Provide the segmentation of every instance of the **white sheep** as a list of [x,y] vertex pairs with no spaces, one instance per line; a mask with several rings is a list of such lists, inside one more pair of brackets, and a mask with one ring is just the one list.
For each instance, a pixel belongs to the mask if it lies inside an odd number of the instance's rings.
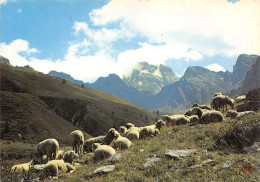
[[249,114],[257,114],[253,111],[244,111],[242,112],[238,112],[238,116],[237,114],[236,119],[239,119]]
[[59,173],[71,173],[75,171],[75,167],[73,166],[69,163],[67,163],[62,160],[52,160],[48,162],[48,163],[44,165],[43,170],[48,176],[58,176]]
[[212,100],[211,105],[214,107],[212,108],[218,110],[222,109],[224,113],[225,107],[227,111],[227,105],[230,105],[232,108],[233,110],[234,104],[232,100],[232,99],[225,95],[219,95],[215,97]]
[[64,157],[63,158],[64,162],[68,162],[68,163],[72,164],[74,158],[79,158],[79,155],[72,150],[71,150],[69,151],[68,151],[64,153]]
[[197,115],[194,115],[190,116],[186,116],[190,121],[190,123],[194,123],[199,122],[199,117]]
[[108,145],[110,145],[111,142],[118,137],[118,132],[113,128],[111,128],[107,133],[105,136],[100,136],[91,138],[85,141],[84,150],[87,152],[92,152],[92,145],[95,143],[100,143]]
[[115,149],[107,145],[103,145],[96,143],[93,144],[93,149],[95,149],[94,154],[94,160],[98,161],[101,160],[106,159],[116,154],[116,153]]
[[203,112],[202,117],[201,117],[199,122],[202,124],[205,124],[215,122],[220,122],[224,120],[224,118],[221,112],[212,110],[213,111],[209,111]]
[[29,171],[31,169],[33,161],[31,159],[31,161],[26,163],[20,164],[15,165],[11,167],[11,172],[14,173],[20,173],[20,174],[26,171]]
[[201,108],[197,107],[193,107],[189,109],[184,113],[185,116],[189,116],[196,115],[200,118],[202,114],[202,112],[203,112]]
[[73,149],[79,156],[80,158],[83,154],[83,151],[84,137],[83,133],[79,130],[74,130],[76,131],[71,132],[70,137],[69,137],[71,145],[72,145]]
[[143,139],[147,137],[150,137],[158,135],[160,133],[158,127],[157,129],[155,125],[149,125],[151,126],[147,126],[143,127],[144,128],[140,131],[139,135],[139,139]]
[[163,121],[166,121],[166,125],[168,126],[172,126],[177,125],[189,123],[190,121],[188,118],[183,115],[174,115],[168,116],[170,115],[164,115],[162,118]]
[[113,145],[114,148],[117,149],[126,149],[130,148],[130,147],[132,143],[129,139],[125,137],[119,136],[115,141]]
[[193,107],[197,107],[202,109],[211,110],[211,106],[209,105],[200,105],[197,103],[195,103],[191,106]]
[[234,103],[236,104],[246,101],[246,95],[240,95],[242,96],[237,96],[235,99]]
[[49,159],[51,160],[56,159],[59,148],[59,144],[57,140],[53,138],[49,138],[51,139],[47,139],[41,142],[37,145],[37,149],[34,160],[34,164],[39,163],[39,162],[42,163],[43,161],[43,155],[47,155],[47,161],[48,163]]
[[123,133],[120,135],[126,137],[131,140],[139,139],[139,133],[143,127],[137,127],[133,126],[131,127]]
[[238,112],[233,110],[228,110],[226,114],[226,117],[236,118],[238,116]]

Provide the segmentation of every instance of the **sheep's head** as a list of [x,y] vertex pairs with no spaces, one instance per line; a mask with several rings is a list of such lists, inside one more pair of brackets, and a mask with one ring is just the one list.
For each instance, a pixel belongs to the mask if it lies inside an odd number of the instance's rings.
[[120,134],[121,133],[125,133],[123,132],[127,131],[127,128],[124,126],[120,126],[118,130]]
[[160,130],[162,126],[165,126],[167,124],[162,120],[158,120],[156,123],[156,128],[158,128]]
[[191,106],[194,107],[198,107],[200,105],[197,103],[195,103]]
[[99,147],[102,145],[99,143],[93,143],[92,146],[92,150],[94,151]]
[[126,126],[127,130],[128,129],[135,126],[133,125],[135,124],[129,123],[127,123]]
[[216,92],[214,95],[214,97],[221,95],[223,94],[220,92]]

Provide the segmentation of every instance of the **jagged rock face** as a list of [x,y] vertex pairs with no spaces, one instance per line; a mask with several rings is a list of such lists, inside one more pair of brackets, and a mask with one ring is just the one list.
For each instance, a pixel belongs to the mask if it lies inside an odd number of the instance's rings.
[[233,85],[240,84],[242,83],[247,73],[250,69],[251,67],[255,62],[257,58],[257,56],[255,55],[249,55],[243,54],[239,56],[236,63],[233,67],[233,73],[231,78],[232,82]]
[[157,109],[164,112],[181,112],[192,106],[193,103],[206,104],[210,103],[215,92],[219,91],[223,93],[227,93],[229,88],[231,87],[231,82],[226,80],[229,80],[228,76],[231,73],[225,72],[226,77],[224,77],[222,73],[211,71],[199,66],[195,66],[193,67],[188,67],[183,77],[178,81],[170,85],[163,88],[159,94],[155,96],[154,102],[150,104],[152,108],[148,109]]
[[155,95],[160,92],[161,89],[165,86],[173,83],[179,80],[180,79],[176,76],[175,76],[170,67],[161,64],[156,66],[155,65],[151,65],[146,62],[139,62],[141,63],[137,63],[137,64],[130,75],[126,76],[123,77],[123,80],[129,85],[135,88],[144,93]]
[[260,57],[258,57],[255,63],[256,64],[253,64],[251,68],[247,73],[244,81],[242,85],[238,90],[238,93],[244,94],[251,90],[258,88],[260,88]]
[[10,64],[9,60],[5,58],[0,55],[0,62],[7,63],[5,64]]

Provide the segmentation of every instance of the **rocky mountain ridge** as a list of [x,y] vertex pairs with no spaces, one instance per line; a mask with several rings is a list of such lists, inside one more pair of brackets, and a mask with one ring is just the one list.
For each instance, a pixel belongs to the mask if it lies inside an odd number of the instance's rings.
[[[160,88],[164,81],[159,81],[158,77],[154,76],[155,75],[161,75],[156,71],[160,70],[164,70],[159,73],[168,73],[163,77],[168,81],[171,79],[167,79],[167,74],[172,76],[170,67],[162,65],[154,66],[144,62],[138,64],[129,76],[122,79],[118,76],[113,74],[99,79],[95,82],[91,84],[85,84],[89,87],[104,91],[116,96],[120,97],[141,107],[151,110],[159,110],[163,112],[181,112],[190,107],[192,103],[197,102],[201,104],[209,104],[215,92],[220,91],[227,95],[236,95],[230,91],[232,90],[236,92],[237,88],[241,86],[247,73],[255,62],[257,57],[256,55],[249,55],[242,54],[238,58],[233,72],[216,72],[208,70],[206,68],[195,66],[187,68],[183,77],[171,84],[162,87],[159,93],[155,95],[151,93],[138,90],[138,87],[142,90],[141,85],[147,82],[147,88]],[[132,80],[132,86],[126,79]],[[145,75],[153,75],[151,77]],[[163,83],[170,83],[166,81]],[[157,85],[156,83],[161,83]],[[168,76],[172,78],[174,77]]]

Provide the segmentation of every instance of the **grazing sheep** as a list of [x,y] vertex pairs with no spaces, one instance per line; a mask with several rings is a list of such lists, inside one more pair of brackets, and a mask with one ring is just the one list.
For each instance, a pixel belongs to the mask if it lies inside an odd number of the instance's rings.
[[126,149],[130,148],[130,147],[132,143],[129,139],[125,137],[119,136],[115,141],[113,147],[116,149]]
[[201,108],[197,107],[193,107],[193,108],[187,110],[184,114],[186,116],[188,116],[197,115],[200,119],[203,112]]
[[11,167],[11,172],[14,173],[20,173],[20,174],[26,171],[29,171],[32,166],[32,161],[33,163],[32,159],[30,162],[21,164],[18,164]]
[[64,151],[62,150],[58,150],[57,156],[56,159],[63,159],[64,155]]
[[126,132],[127,130],[128,129],[124,126],[120,126],[118,130],[119,133],[122,134]]
[[130,123],[127,123],[126,126],[127,130],[128,129],[132,127],[135,127],[134,124]]
[[234,103],[236,104],[246,101],[246,95],[240,95],[242,96],[237,96],[235,99]]
[[245,111],[243,112],[238,112],[238,115],[236,117],[237,119],[241,119],[240,118],[245,116],[249,114],[257,114],[253,111]]
[[160,133],[158,128],[156,128],[156,125],[151,125],[147,126],[143,127],[144,128],[140,131],[139,135],[139,139],[143,139],[147,137],[150,137],[158,135]]
[[191,106],[193,107],[197,107],[202,109],[211,110],[211,106],[207,105],[200,105],[197,103],[195,103]]
[[202,117],[201,117],[199,122],[202,124],[212,123],[216,122],[220,122],[224,120],[224,118],[221,112],[217,111],[205,111],[207,112],[203,112]]
[[197,115],[194,115],[190,116],[186,116],[190,121],[190,123],[194,123],[199,122],[199,117]]
[[59,172],[62,173],[71,173],[75,171],[75,167],[73,166],[69,163],[67,163],[62,160],[53,160],[49,161],[43,168],[43,172],[44,170],[45,172],[48,176],[58,176]]
[[211,110],[211,106],[209,105],[199,105],[198,107],[202,109]]
[[227,111],[227,105],[230,105],[232,108],[233,110],[234,105],[232,101],[228,96],[223,95],[219,95],[215,97],[214,97],[211,103],[211,104],[213,107],[213,109],[217,110],[222,109],[224,113],[225,108],[225,106]]
[[59,144],[57,140],[53,138],[51,138],[43,141],[38,144],[37,149],[34,160],[34,164],[41,163],[42,165],[43,159],[43,155],[47,155],[47,161],[48,163],[49,159],[51,160],[56,159],[59,148]]
[[107,135],[103,136],[94,137],[89,139],[85,141],[84,150],[87,152],[91,152],[92,150],[92,145],[95,143],[100,143],[108,145],[110,145],[111,142],[118,137],[118,132],[113,128],[111,128],[107,133]]
[[233,110],[228,110],[226,114],[226,117],[236,118],[238,116],[238,112]]
[[132,141],[133,140],[138,140],[139,138],[139,131],[134,129],[131,129],[131,128],[125,132],[122,136],[124,136],[130,140]]
[[72,164],[74,158],[79,158],[79,155],[72,150],[65,152],[64,155],[63,159],[65,163],[66,162]]
[[69,139],[70,139],[70,142],[73,148],[73,152],[74,150],[79,156],[80,158],[83,154],[83,151],[84,137],[83,133],[79,130],[74,130],[76,131],[71,132]]
[[169,115],[164,115],[162,118],[163,121],[166,121],[166,125],[168,126],[172,126],[177,125],[189,123],[190,121],[188,118],[183,115],[175,115],[167,116]]
[[93,149],[95,149],[94,156],[94,160],[98,161],[101,160],[106,159],[116,154],[115,149],[107,145],[103,145],[96,143],[93,144]]

